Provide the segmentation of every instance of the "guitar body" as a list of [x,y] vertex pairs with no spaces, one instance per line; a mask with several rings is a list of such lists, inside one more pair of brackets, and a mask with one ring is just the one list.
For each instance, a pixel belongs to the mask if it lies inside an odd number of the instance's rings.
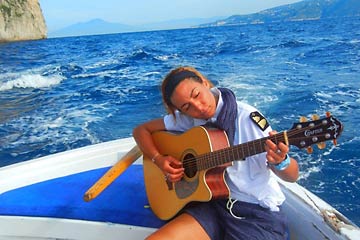
[[164,174],[150,159],[144,156],[144,176],[146,191],[150,206],[154,213],[161,219],[166,220],[173,217],[184,207],[191,202],[206,202],[216,198],[225,198],[229,196],[229,190],[224,178],[224,169],[232,163],[205,170],[194,170],[197,163],[193,160],[195,156],[221,149],[229,147],[228,139],[224,131],[216,129],[209,129],[199,126],[181,134],[175,134],[171,132],[162,131],[151,134],[157,148],[162,155],[170,155],[182,161],[185,169],[185,175],[179,182],[173,183],[166,181]]

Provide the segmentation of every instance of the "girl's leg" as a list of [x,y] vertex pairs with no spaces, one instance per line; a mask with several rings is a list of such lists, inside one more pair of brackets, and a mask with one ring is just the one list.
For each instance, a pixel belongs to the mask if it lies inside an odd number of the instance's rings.
[[171,221],[149,236],[146,240],[163,240],[161,239],[167,240],[171,239],[172,240],[190,239],[205,240],[210,240],[208,235],[203,228],[197,221],[197,220],[187,213],[183,213]]

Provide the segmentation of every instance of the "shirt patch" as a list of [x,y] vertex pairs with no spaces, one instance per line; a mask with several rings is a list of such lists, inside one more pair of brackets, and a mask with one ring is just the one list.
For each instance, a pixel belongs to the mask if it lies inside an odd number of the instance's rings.
[[250,115],[251,120],[264,131],[268,126],[269,128],[269,125],[267,121],[264,116],[260,114],[260,113],[256,111],[257,112],[252,112]]

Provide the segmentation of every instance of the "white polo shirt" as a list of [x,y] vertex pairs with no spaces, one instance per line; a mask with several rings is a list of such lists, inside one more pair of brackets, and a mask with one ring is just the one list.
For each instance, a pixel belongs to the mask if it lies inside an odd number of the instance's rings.
[[[244,161],[234,161],[232,166],[229,166],[226,170],[226,181],[230,189],[231,198],[246,202],[255,203],[267,208],[269,208],[273,211],[278,211],[285,198],[274,175],[267,166],[266,153],[262,153],[249,157]],[[243,143],[268,136],[271,130],[270,126],[263,130],[250,119],[250,114],[259,110],[245,103],[237,102],[238,108],[238,115],[236,121],[236,129],[234,139],[234,145]],[[211,89],[214,94],[219,95],[219,99],[215,115],[212,119],[207,120],[199,119],[195,119],[176,111],[174,116],[170,114],[164,117],[164,122],[165,126],[168,131],[186,131],[195,126],[203,125],[209,121],[215,121],[223,105],[221,93],[217,88]]]

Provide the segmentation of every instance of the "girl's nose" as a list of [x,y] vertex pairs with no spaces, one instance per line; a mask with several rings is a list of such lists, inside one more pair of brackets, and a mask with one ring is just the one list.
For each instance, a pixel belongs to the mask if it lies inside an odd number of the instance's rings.
[[199,101],[197,101],[193,103],[193,106],[195,110],[201,113],[205,110],[205,106]]

